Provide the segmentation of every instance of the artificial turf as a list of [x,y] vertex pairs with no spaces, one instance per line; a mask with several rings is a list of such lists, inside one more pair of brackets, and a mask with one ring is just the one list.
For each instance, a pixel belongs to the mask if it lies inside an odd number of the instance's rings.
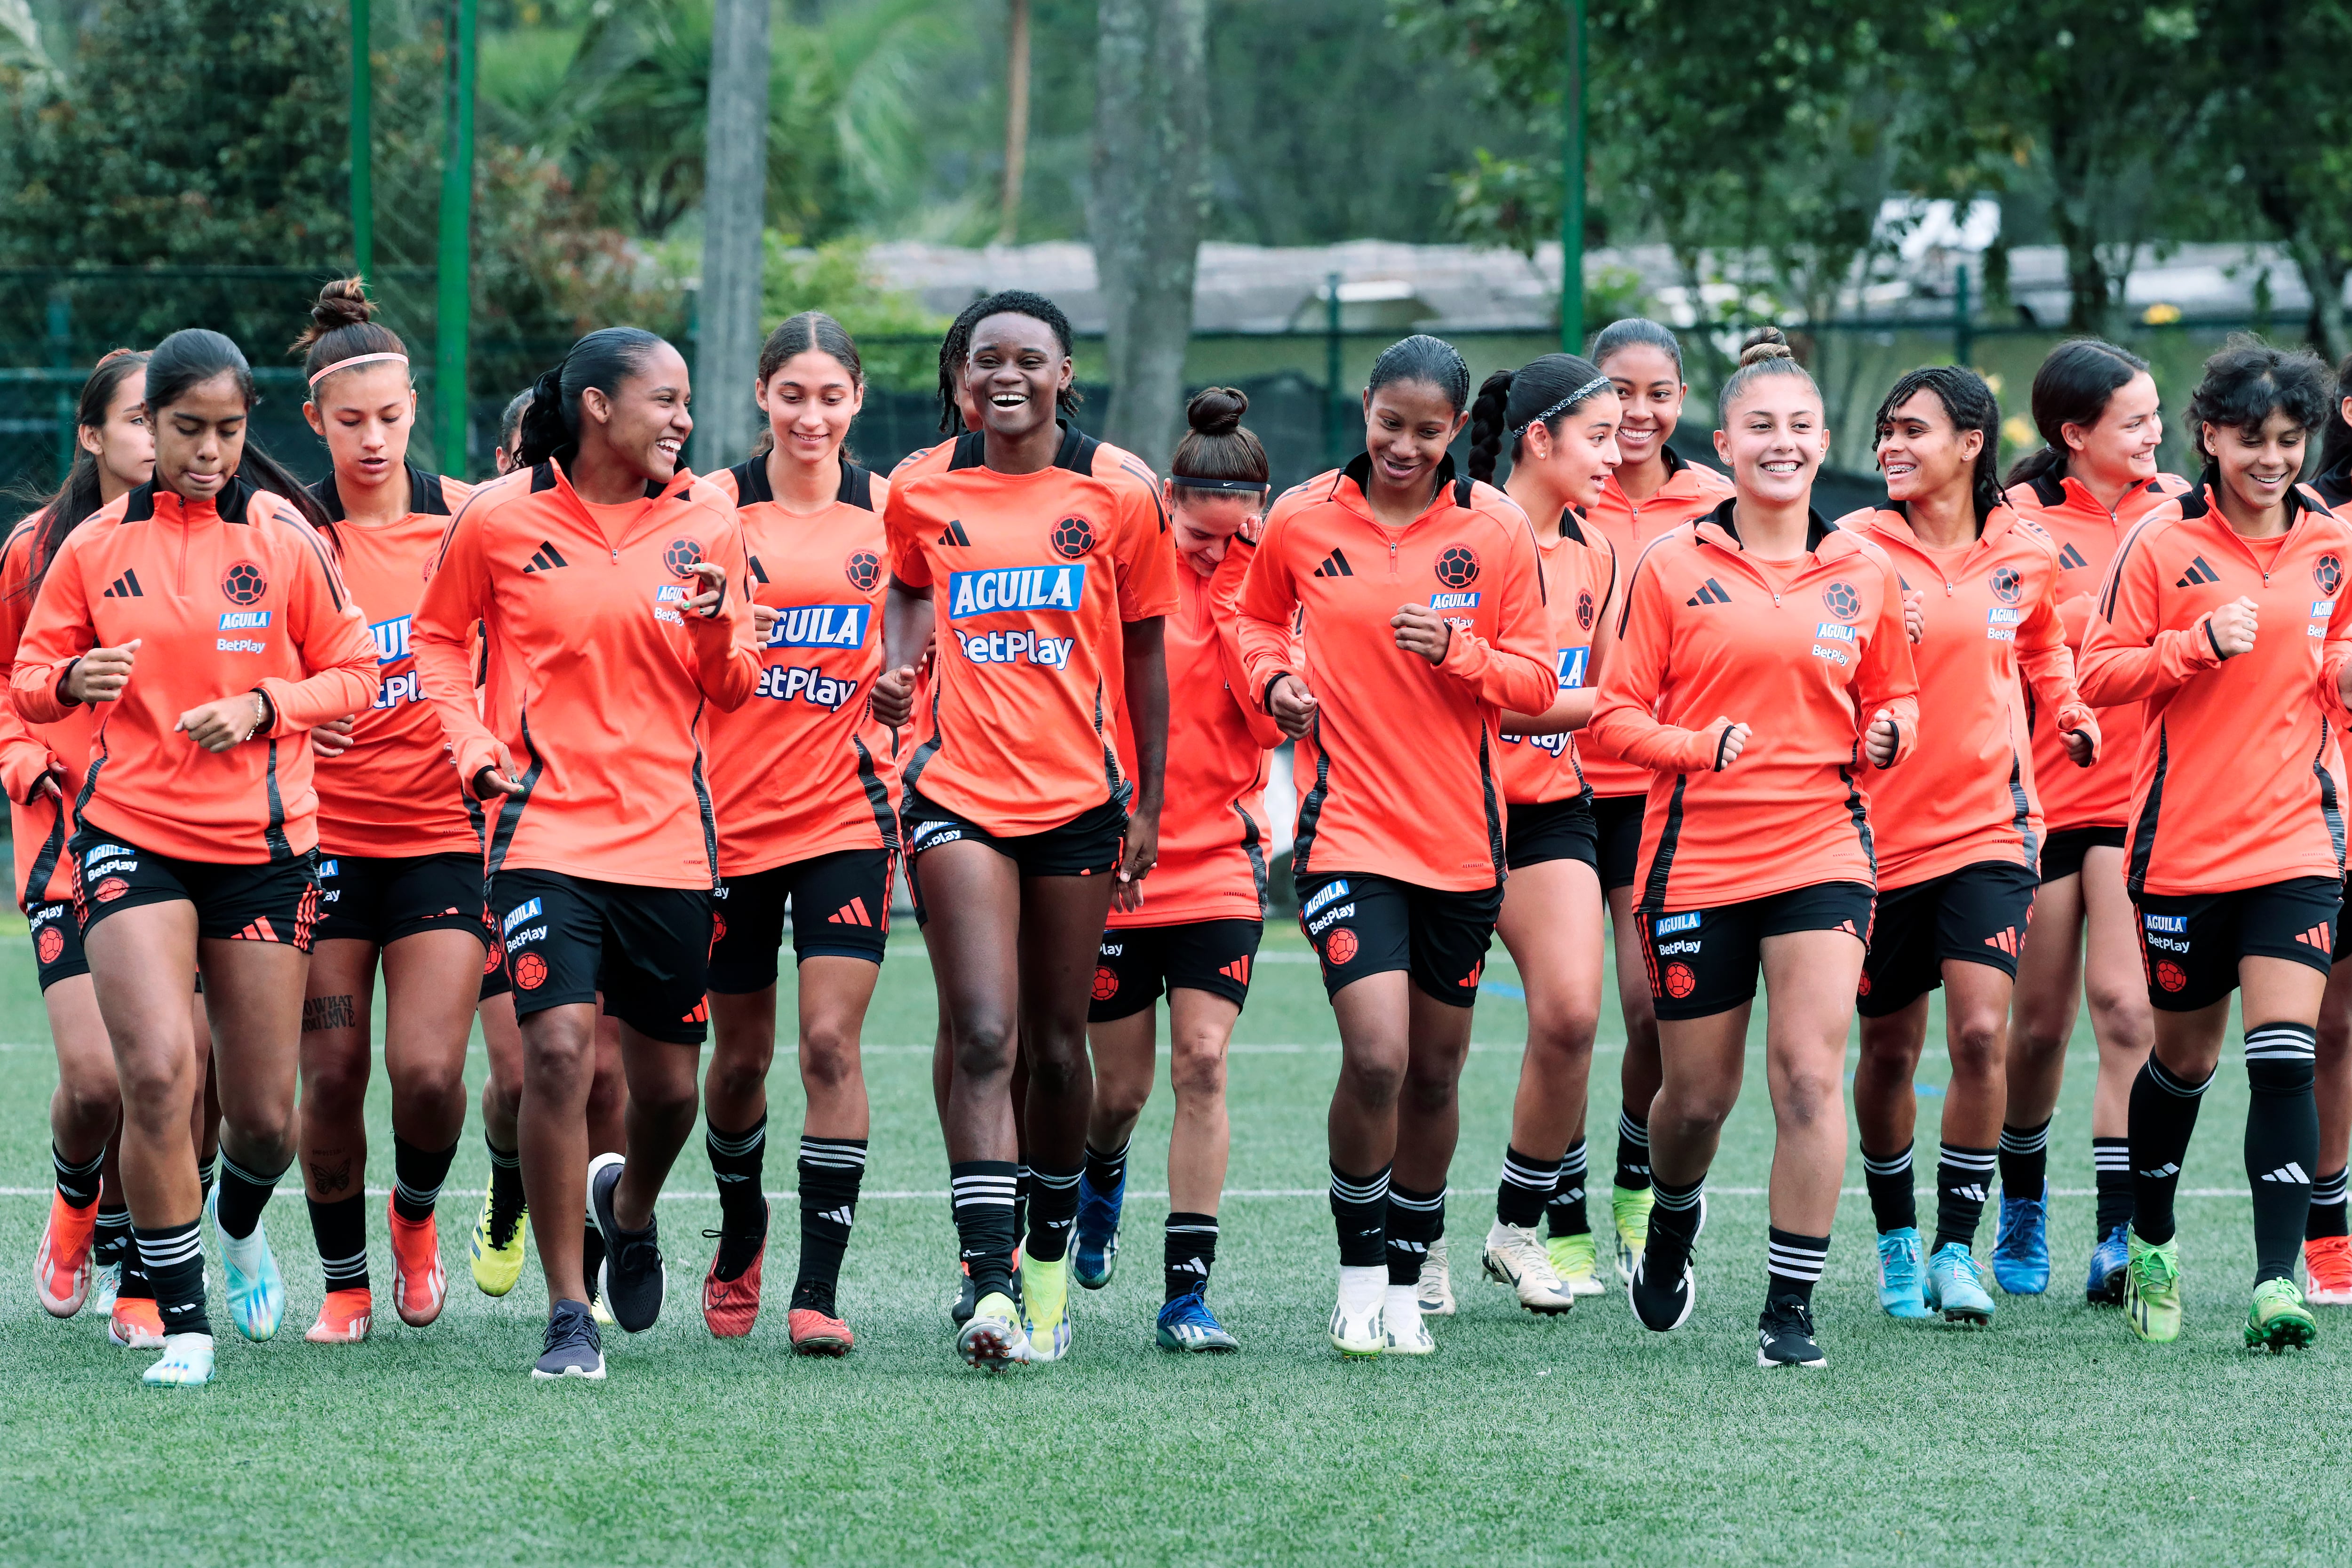
[[[1588,1300],[1567,1319],[1534,1319],[1475,1274],[1505,1137],[1525,1015],[1496,963],[1465,1076],[1451,1221],[1460,1316],[1436,1322],[1432,1359],[1342,1364],[1325,1338],[1334,1276],[1323,1122],[1338,1053],[1315,969],[1294,932],[1271,931],[1229,1074],[1234,1155],[1212,1302],[1244,1348],[1229,1357],[1173,1357],[1152,1345],[1169,1105],[1164,1077],[1136,1139],[1121,1269],[1107,1290],[1077,1295],[1073,1358],[998,1378],[973,1373],[953,1356],[945,1311],[954,1253],[927,1065],[934,1015],[927,967],[910,932],[893,948],[866,1030],[873,1152],[841,1294],[859,1347],[840,1363],[792,1358],[783,1331],[797,1211],[777,1202],[766,1311],[747,1341],[712,1341],[696,1308],[717,1211],[698,1137],[661,1207],[672,1294],[660,1323],[638,1337],[606,1330],[606,1384],[530,1384],[545,1303],[535,1263],[506,1300],[481,1297],[466,1269],[466,1237],[487,1168],[471,1122],[442,1211],[449,1308],[428,1330],[405,1329],[389,1310],[383,1221],[370,1221],[380,1316],[368,1343],[321,1349],[300,1340],[322,1293],[298,1187],[286,1184],[266,1218],[289,1281],[285,1327],[266,1346],[234,1340],[215,1290],[220,1381],[202,1391],[146,1391],[96,1319],[49,1320],[26,1281],[49,1182],[46,1108],[56,1068],[23,938],[0,947],[0,1546],[5,1563],[1153,1562],[2214,1562],[2342,1563],[2352,1484],[2352,1312],[2324,1310],[2317,1348],[2275,1359],[2240,1348],[2252,1252],[2240,1154],[2243,1077],[2225,1068],[2205,1106],[2179,1215],[2189,1324],[2172,1347],[2142,1347],[2079,1289],[2091,1237],[2088,1028],[2080,1031],[2053,1139],[2054,1282],[2045,1298],[2003,1299],[1988,1331],[1895,1324],[1878,1312],[1857,1157],[1817,1302],[1827,1371],[1764,1373],[1753,1365],[1770,1128],[1759,1059],[1723,1144],[1692,1322],[1666,1337],[1640,1331],[1618,1293]],[[1619,1036],[1611,1004],[1594,1078],[1593,1214],[1605,1226]],[[773,1073],[768,1187],[789,1188],[800,1098],[788,1047]],[[380,1074],[371,1118],[379,1192],[391,1152]],[[1922,1101],[1923,1168],[1933,1158],[1935,1051]]]

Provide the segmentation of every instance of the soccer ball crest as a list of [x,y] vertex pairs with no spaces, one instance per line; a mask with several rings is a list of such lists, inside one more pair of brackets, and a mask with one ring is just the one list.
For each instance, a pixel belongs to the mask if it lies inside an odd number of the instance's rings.
[[250,561],[238,561],[228,569],[221,584],[223,593],[231,603],[240,605],[250,605],[262,598],[267,591],[267,581],[260,568]]
[[1479,559],[1475,551],[1465,545],[1456,544],[1447,548],[1441,552],[1434,565],[1435,575],[1446,588],[1457,590],[1465,588],[1476,580],[1480,570]]
[[675,575],[685,579],[693,575],[692,568],[700,562],[704,554],[698,542],[687,538],[672,540],[666,549],[664,558],[666,563]]
[[1092,550],[1096,537],[1092,525],[1087,519],[1068,516],[1056,524],[1051,532],[1050,541],[1055,552],[1064,559],[1074,561],[1081,559]]
[[851,584],[861,592],[870,592],[880,578],[880,560],[875,552],[860,550],[849,554],[845,564],[845,574]]
[[2021,596],[2022,587],[2021,575],[2012,567],[2004,565],[1997,568],[1990,574],[1988,582],[1993,595],[2003,605],[2015,605]]
[[1588,632],[1592,628],[1595,614],[1594,599],[1589,590],[1580,590],[1576,600],[1576,616],[1580,629]]
[[2336,595],[2343,581],[2343,566],[2338,556],[2332,552],[2323,555],[2314,565],[2315,582],[2323,595],[2331,597]]
[[1822,592],[1822,601],[1829,613],[1838,620],[1851,624],[1856,620],[1861,611],[1861,601],[1857,591],[1848,583],[1837,582],[1828,585]]

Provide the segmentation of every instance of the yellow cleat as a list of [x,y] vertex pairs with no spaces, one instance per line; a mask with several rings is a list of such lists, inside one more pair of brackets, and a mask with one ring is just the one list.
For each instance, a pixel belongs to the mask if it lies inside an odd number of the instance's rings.
[[528,1224],[528,1208],[519,1211],[502,1246],[493,1233],[492,1198],[486,1193],[481,1212],[472,1231],[470,1247],[470,1269],[478,1289],[492,1298],[504,1297],[517,1283],[523,1264]]

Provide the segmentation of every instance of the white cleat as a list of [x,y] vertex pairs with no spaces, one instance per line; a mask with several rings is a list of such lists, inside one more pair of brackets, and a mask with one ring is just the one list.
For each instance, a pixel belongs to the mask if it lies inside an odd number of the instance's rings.
[[1574,1309],[1576,1292],[1559,1277],[1544,1244],[1533,1227],[1511,1226],[1497,1220],[1487,1234],[1482,1254],[1482,1267],[1488,1279],[1512,1288],[1521,1307],[1539,1315],[1563,1315]]
[[[1371,1282],[1367,1289],[1366,1282],[1384,1280],[1384,1268],[1347,1269],[1343,1267],[1338,1298],[1329,1321],[1330,1341],[1344,1359],[1370,1359],[1381,1354],[1386,1343],[1383,1323],[1384,1283]],[[1350,1280],[1350,1273],[1367,1277],[1367,1280]]]
[[163,1354],[142,1373],[142,1384],[152,1387],[180,1387],[203,1385],[211,1382],[215,1374],[214,1340],[210,1334],[194,1333],[167,1334],[163,1341]]
[[1400,1287],[1389,1290],[1382,1308],[1383,1352],[1391,1355],[1430,1355],[1438,1349],[1428,1329],[1413,1292]]
[[1420,1272],[1415,1296],[1419,1312],[1427,1315],[1447,1317],[1456,1314],[1456,1300],[1451,1286],[1446,1240],[1442,1237],[1431,1244]]
[[245,1239],[233,1238],[219,1227],[216,1212],[219,1191],[217,1185],[207,1206],[224,1262],[224,1291],[233,1322],[240,1335],[254,1342],[267,1342],[275,1334],[284,1313],[285,1293],[282,1275],[271,1251],[263,1225],[257,1218],[253,1230]]

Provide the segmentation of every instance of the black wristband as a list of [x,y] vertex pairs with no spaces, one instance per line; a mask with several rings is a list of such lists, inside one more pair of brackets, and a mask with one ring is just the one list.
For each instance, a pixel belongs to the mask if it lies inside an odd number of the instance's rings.
[[2201,623],[2211,646],[2218,658],[2225,661],[2230,656],[2221,648],[2214,632],[2210,614]]
[[1721,771],[1726,765],[1724,752],[1736,725],[1727,723],[1719,735],[1717,748],[1713,771]]

